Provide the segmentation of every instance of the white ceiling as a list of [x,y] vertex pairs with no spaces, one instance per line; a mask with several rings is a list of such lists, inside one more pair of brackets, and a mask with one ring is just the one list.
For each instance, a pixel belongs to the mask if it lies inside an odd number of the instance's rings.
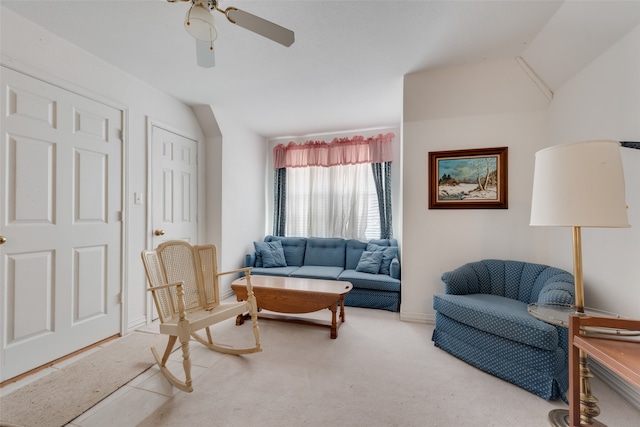
[[61,1],[1,0],[1,4],[121,69],[191,105],[208,104],[231,115],[250,129],[266,137],[291,136],[399,125],[402,112],[402,79],[405,74],[431,68],[522,56],[553,90],[640,22],[640,1],[480,1],[320,1],[312,0],[268,1],[221,0],[221,8],[233,6],[267,19],[294,31],[296,40],[289,49],[228,22],[222,14],[214,13],[219,34],[216,44],[216,66],[210,70],[196,67],[195,43],[182,26],[189,3],[160,0]]

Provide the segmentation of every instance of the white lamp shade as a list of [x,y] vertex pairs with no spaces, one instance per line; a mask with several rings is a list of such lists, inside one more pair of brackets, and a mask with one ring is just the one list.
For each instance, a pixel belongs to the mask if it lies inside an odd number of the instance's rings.
[[217,31],[214,25],[214,18],[208,9],[201,3],[197,3],[190,8],[187,12],[184,25],[187,32],[193,37],[198,40],[213,42],[217,37]]
[[629,227],[625,197],[625,187],[619,141],[588,141],[555,146],[536,152],[530,225],[539,226],[619,227]]

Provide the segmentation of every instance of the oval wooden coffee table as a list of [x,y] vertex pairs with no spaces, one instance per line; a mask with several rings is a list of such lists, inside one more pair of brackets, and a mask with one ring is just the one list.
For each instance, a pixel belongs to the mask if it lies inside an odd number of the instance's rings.
[[[297,317],[270,315],[261,312],[258,318],[289,321],[300,323],[322,326],[331,328],[331,338],[335,339],[338,335],[338,327],[345,321],[344,298],[351,290],[353,285],[349,282],[341,281],[273,276],[251,275],[251,283],[256,300],[258,308],[278,313],[298,314],[315,312],[324,309],[329,309],[332,313],[332,319],[330,323],[312,319],[305,319]],[[233,281],[231,286],[236,295],[238,301],[243,301],[247,299],[246,276]],[[244,323],[244,316],[240,315],[236,321],[237,325]],[[340,307],[339,323],[337,317],[337,309],[339,303]]]

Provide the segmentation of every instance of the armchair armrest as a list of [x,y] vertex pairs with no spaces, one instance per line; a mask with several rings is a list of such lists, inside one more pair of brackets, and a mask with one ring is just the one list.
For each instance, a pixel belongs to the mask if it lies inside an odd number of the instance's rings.
[[229,274],[242,273],[247,273],[254,267],[243,267],[245,268],[236,269],[223,272],[219,272],[218,271],[217,276],[220,276]]
[[477,281],[477,277],[474,270],[468,265],[464,265],[452,271],[446,272],[442,274],[441,279],[445,284],[445,290],[446,294],[457,295],[465,295],[469,293],[469,280],[474,279]]
[[[154,286],[147,288],[146,290],[152,292],[157,309],[163,320],[163,314],[167,316],[171,316],[170,312],[164,313],[166,304],[162,304],[164,299],[165,303],[170,297],[168,290],[169,288],[176,287],[176,295],[178,306],[177,311],[180,322],[188,321],[186,317],[186,306],[184,298],[184,281]],[[186,338],[188,341],[188,332]],[[156,292],[161,291],[163,292],[156,293]]]
[[181,282],[176,282],[174,283],[161,285],[150,287],[146,289],[147,291],[154,292],[158,290],[166,289],[172,287],[182,288],[184,285],[184,281],[179,281]]
[[554,281],[544,284],[538,296],[538,304],[574,304],[575,300],[575,289],[572,283]]

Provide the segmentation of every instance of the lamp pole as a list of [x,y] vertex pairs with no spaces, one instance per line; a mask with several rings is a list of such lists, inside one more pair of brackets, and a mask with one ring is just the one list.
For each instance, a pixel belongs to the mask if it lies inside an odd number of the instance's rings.
[[[590,380],[593,376],[589,369],[586,352],[579,348],[580,371],[580,400],[581,424],[585,424],[589,426],[606,426],[595,419],[600,413],[600,409],[597,404],[599,400],[591,393]],[[573,240],[574,267],[576,312],[579,315],[584,315],[584,290],[582,260],[581,239],[581,226],[572,226]]]

